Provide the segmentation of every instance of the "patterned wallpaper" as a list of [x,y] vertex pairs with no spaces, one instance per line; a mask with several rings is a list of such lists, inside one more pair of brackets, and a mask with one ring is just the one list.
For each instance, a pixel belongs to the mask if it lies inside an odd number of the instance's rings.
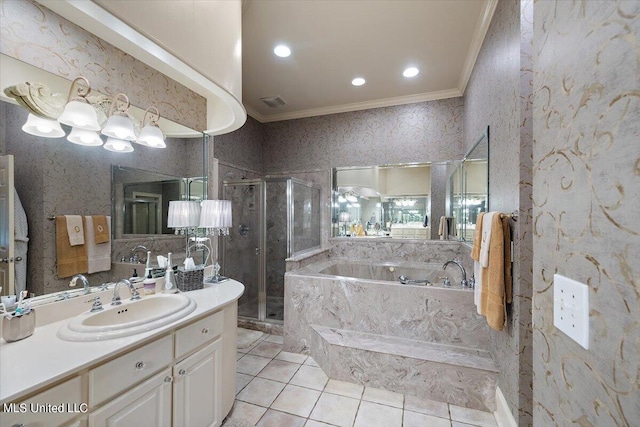
[[499,2],[470,79],[465,96],[464,126],[466,147],[470,147],[486,127],[490,125],[490,209],[509,213],[515,210],[519,213],[518,222],[512,222],[514,246],[513,262],[514,299],[508,314],[507,326],[503,332],[490,331],[490,351],[500,370],[498,385],[503,393],[514,417],[520,426],[532,425],[532,382],[531,295],[532,291],[531,268],[532,263],[531,212],[531,138],[532,24],[533,0]]
[[132,104],[143,109],[155,104],[162,116],[191,128],[201,131],[206,128],[206,99],[131,56],[118,49],[41,5],[29,0],[0,0],[0,52],[14,58],[70,80],[80,75],[85,76],[90,82],[93,89],[108,95],[113,95],[123,92],[127,94]]
[[[640,3],[636,1],[537,1],[535,5],[534,45],[535,49],[533,174],[534,254],[534,421],[536,426],[637,426],[640,422],[640,246],[640,145],[640,62],[639,57]],[[553,273],[565,275],[588,285],[590,309],[590,349],[585,350],[553,326]]]
[[232,165],[238,168],[245,168],[262,173],[264,172],[264,154],[263,150],[264,132],[263,125],[251,117],[248,117],[246,123],[237,131],[218,136],[213,137],[214,143],[214,156],[227,165]]

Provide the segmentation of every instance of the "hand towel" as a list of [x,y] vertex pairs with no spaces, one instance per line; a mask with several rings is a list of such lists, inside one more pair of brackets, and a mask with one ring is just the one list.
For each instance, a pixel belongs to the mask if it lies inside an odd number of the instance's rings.
[[110,241],[110,236],[109,232],[111,227],[107,224],[110,223],[110,217],[103,215],[96,215],[92,216],[93,228],[93,233],[95,236],[95,244],[105,243]]
[[451,217],[449,218],[448,227],[448,233],[450,236],[457,237],[457,226],[455,217]]
[[[87,264],[88,273],[93,273],[103,271],[109,271],[111,268],[111,245],[109,240],[103,243],[96,243],[97,237],[95,234],[95,216],[85,216],[86,227],[85,230],[86,234]],[[107,229],[105,231],[108,236],[110,230],[110,217],[104,217],[106,220],[105,224]]]
[[487,268],[489,261],[489,256],[491,244],[491,239],[493,235],[492,225],[493,225],[494,218],[497,214],[499,220],[499,212],[489,212],[483,216],[482,233],[480,251],[480,257],[479,261],[483,268]]
[[[484,212],[478,213],[478,215],[474,232],[473,239],[473,244],[471,254],[471,258],[475,261],[480,261],[480,255],[482,236],[482,227]],[[476,275],[476,280],[478,277]]]
[[81,245],[71,246],[69,236],[67,229],[67,222],[65,216],[57,216],[55,220],[56,235],[57,276],[60,278],[70,277],[76,274],[87,273],[87,258],[85,245]]
[[476,305],[476,309],[478,314],[484,314],[482,311],[481,296],[483,287],[482,278],[482,272],[483,268],[479,262],[474,260],[474,277],[475,281],[474,290],[474,304]]
[[447,221],[445,216],[441,216],[440,218],[439,225],[439,232],[440,240],[444,240],[446,239],[448,230],[447,229]]
[[83,221],[82,216],[78,215],[66,215],[66,223],[67,231],[69,238],[69,242],[71,246],[84,245],[84,238]]
[[[505,245],[510,236],[508,218],[501,219],[499,212],[492,216],[490,246],[488,267],[482,269],[482,280],[481,301],[482,313],[486,316],[488,325],[495,330],[499,331],[503,330],[506,319],[506,313],[507,293],[511,294],[511,283],[506,283],[505,279],[511,276],[512,273],[505,271],[511,267],[505,264],[505,260],[510,259],[510,243]],[[483,223],[483,230],[484,230],[486,223]]]

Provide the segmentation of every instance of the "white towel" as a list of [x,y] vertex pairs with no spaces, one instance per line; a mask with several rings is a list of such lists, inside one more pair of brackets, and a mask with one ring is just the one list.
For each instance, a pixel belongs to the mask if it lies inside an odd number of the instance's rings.
[[447,238],[448,232],[447,221],[445,216],[441,216],[439,224],[439,232],[440,240],[446,240]]
[[497,212],[489,212],[483,216],[482,231],[482,236],[480,254],[480,263],[483,268],[487,268],[489,261],[489,253],[490,241],[492,229],[491,223],[495,214],[500,214]]
[[[93,273],[103,271],[109,271],[111,268],[111,239],[107,242],[96,244],[92,216],[85,216],[86,226],[86,238],[88,265],[88,273]],[[109,236],[111,232],[111,216],[106,216],[107,221]]]
[[474,290],[474,302],[477,308],[478,314],[482,314],[481,311],[481,307],[480,303],[482,288],[482,267],[480,263],[474,260],[474,277],[475,281]]
[[82,220],[82,216],[78,215],[65,215],[66,222],[70,245],[73,246],[83,245],[85,243],[84,238],[84,233]]

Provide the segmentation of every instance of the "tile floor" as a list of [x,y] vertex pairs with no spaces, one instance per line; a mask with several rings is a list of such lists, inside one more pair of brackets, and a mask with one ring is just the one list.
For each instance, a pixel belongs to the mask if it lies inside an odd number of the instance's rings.
[[330,380],[311,357],[282,351],[282,336],[265,335],[250,348],[238,350],[236,382],[236,401],[228,418],[240,418],[259,427],[459,427],[497,427],[493,414],[448,404],[340,381]]

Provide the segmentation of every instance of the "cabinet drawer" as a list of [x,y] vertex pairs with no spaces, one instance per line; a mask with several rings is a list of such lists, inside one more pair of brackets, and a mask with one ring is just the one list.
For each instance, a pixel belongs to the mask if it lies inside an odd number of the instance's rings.
[[89,372],[89,405],[92,407],[115,395],[155,373],[172,362],[173,338],[169,335],[117,358]]
[[82,389],[80,376],[70,380],[49,389],[13,406],[10,411],[6,411],[9,407],[2,408],[6,410],[0,414],[0,425],[5,426],[21,425],[37,427],[43,427],[55,425],[62,425],[81,415],[81,411],[86,411],[86,405],[82,398]]
[[223,330],[223,312],[220,311],[183,328],[176,331],[176,357],[180,357],[203,344],[219,336]]

